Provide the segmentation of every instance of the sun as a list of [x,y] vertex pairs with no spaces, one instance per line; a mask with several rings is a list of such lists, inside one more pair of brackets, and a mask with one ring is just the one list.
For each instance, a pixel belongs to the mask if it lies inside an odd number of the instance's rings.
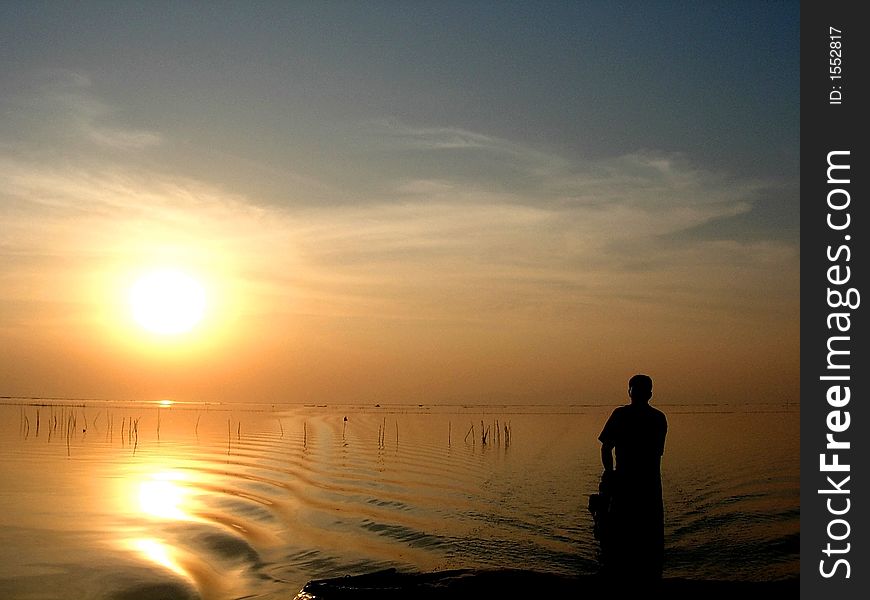
[[194,278],[181,271],[172,269],[161,269],[146,274],[137,279],[130,290],[129,299],[133,317],[138,324],[149,332],[160,335],[176,335],[189,332],[204,318],[206,307],[206,296],[204,287]]

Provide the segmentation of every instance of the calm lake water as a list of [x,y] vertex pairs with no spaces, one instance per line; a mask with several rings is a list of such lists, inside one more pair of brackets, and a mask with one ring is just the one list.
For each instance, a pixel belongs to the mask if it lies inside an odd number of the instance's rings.
[[[597,436],[612,407],[311,406],[76,403],[6,399],[0,408],[0,593],[6,598],[291,598],[309,579],[362,573],[388,567],[410,570],[518,567],[568,574],[596,572],[596,549],[587,503],[601,472]],[[670,428],[662,467],[667,526],[665,577],[766,581],[799,575],[799,413],[796,406],[657,406],[667,413]],[[490,434],[482,444],[481,423]]]

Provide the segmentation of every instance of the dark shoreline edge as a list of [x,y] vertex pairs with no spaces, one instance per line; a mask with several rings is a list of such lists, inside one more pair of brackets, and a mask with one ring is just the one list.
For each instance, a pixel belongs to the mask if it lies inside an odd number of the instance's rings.
[[478,600],[483,597],[495,597],[499,599],[544,597],[551,598],[609,598],[634,597],[639,591],[647,598],[722,600],[747,600],[796,597],[799,593],[799,579],[759,582],[694,580],[667,577],[659,582],[633,585],[629,582],[610,579],[595,575],[569,576],[516,569],[486,570],[461,569],[427,573],[405,573],[390,569],[367,574],[316,580],[308,582],[297,596],[295,600],[345,600],[419,598],[423,599]]

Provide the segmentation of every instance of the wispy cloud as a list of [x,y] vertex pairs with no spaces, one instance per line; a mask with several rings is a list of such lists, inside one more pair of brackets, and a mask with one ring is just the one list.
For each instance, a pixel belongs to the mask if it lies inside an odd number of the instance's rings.
[[404,125],[396,121],[385,120],[372,123],[376,128],[392,138],[394,142],[402,145],[407,148],[435,150],[479,149],[510,154],[516,150],[516,146],[499,138],[454,127],[415,127]]
[[[387,121],[383,126],[397,153],[412,148],[422,153],[416,160],[441,160],[446,153],[461,152],[467,164],[479,159],[466,153],[469,149],[480,155],[480,176],[396,178],[381,203],[305,211],[308,227],[294,234],[307,261],[333,273],[367,274],[385,296],[391,287],[425,290],[444,307],[454,302],[469,314],[484,314],[491,306],[519,303],[540,307],[555,303],[567,308],[631,302],[692,311],[767,311],[771,298],[761,298],[763,288],[790,306],[796,296],[797,246],[775,239],[745,240],[714,237],[679,240],[676,234],[749,212],[772,182],[739,179],[693,167],[684,156],[647,152],[591,161],[579,161],[482,134],[451,128],[414,128]],[[486,166],[495,160],[508,167],[522,182],[513,189],[492,185]],[[778,283],[774,290],[765,285],[773,278]]]
[[86,124],[83,129],[87,136],[94,142],[102,146],[122,150],[133,150],[146,148],[159,145],[162,140],[161,136],[155,132],[117,129],[105,127],[99,127],[92,124]]
[[101,99],[94,90],[93,82],[87,74],[63,69],[42,70],[35,75],[28,90],[7,100],[19,104],[12,118],[21,120],[18,140],[25,143],[29,135],[42,130],[56,138],[56,143],[90,144],[111,150],[128,151],[141,150],[160,145],[164,139],[160,133],[126,125],[119,110]]
[[[131,161],[62,163],[4,158],[0,162],[4,209],[0,216],[4,237],[0,252],[48,256],[74,252],[91,256],[147,255],[168,248],[198,256],[219,255],[236,266],[238,276],[256,288],[273,310],[297,310],[328,315],[364,315],[387,318],[454,319],[532,318],[555,311],[562,318],[579,318],[593,305],[657,306],[669,312],[765,311],[771,302],[760,294],[772,277],[782,284],[772,292],[787,302],[796,285],[797,250],[792,244],[771,240],[675,239],[673,234],[750,211],[764,182],[738,180],[692,167],[685,157],[648,152],[592,161],[579,161],[482,134],[451,128],[409,128],[389,122],[379,134],[396,153],[408,148],[440,154],[472,150],[484,156],[478,177],[431,177],[395,176],[382,181],[383,197],[360,202],[261,204],[256,197],[226,190],[203,181],[158,172]],[[88,83],[72,77],[71,113],[95,135],[101,103],[80,92]],[[158,142],[147,133],[118,129],[103,134],[105,144],[131,148]],[[492,185],[486,166],[494,161],[507,166],[523,181],[513,189]],[[320,189],[345,195],[350,191],[326,184]],[[280,301],[289,294],[295,299],[291,305]]]

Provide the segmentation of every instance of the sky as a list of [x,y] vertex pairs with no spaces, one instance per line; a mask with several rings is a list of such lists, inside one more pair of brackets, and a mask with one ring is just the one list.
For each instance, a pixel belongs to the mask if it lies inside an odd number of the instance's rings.
[[[799,402],[799,4],[794,2],[7,2],[0,8],[0,396],[281,403],[615,404],[625,401],[627,378],[641,371],[655,378],[654,403]],[[142,329],[130,315],[129,289],[154,267],[182,270],[201,284],[207,297],[204,319],[184,335],[158,335]]]

